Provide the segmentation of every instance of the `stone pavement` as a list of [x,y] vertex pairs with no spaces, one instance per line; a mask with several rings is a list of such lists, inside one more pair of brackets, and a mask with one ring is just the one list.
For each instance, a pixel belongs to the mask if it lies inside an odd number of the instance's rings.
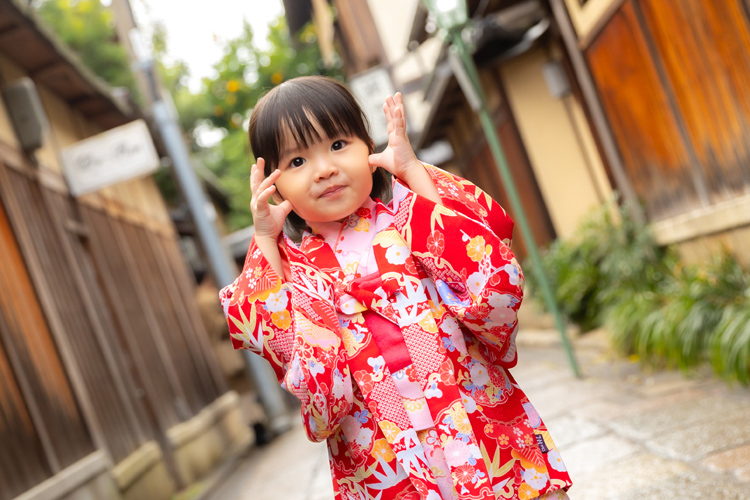
[[[554,330],[524,330],[519,335],[519,364],[512,372],[547,424],[573,479],[574,485],[568,494],[572,500],[601,499],[750,499],[750,390],[731,386],[703,372],[686,377],[678,372],[647,372],[636,362],[618,357],[611,352],[604,332],[593,332],[575,339],[576,354],[585,377],[579,380],[573,377]],[[321,500],[333,498],[325,446],[307,442],[302,427],[298,426],[266,447],[253,449],[223,484],[207,497],[213,500]]]

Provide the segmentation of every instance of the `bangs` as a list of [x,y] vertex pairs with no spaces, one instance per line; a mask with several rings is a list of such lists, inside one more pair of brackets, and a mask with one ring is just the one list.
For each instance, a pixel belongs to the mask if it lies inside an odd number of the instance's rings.
[[358,137],[369,145],[371,141],[368,133],[367,120],[357,102],[343,85],[330,79],[311,77],[287,81],[273,89],[258,104],[251,118],[250,135],[251,148],[255,157],[263,157],[266,163],[265,174],[269,175],[277,166],[285,146],[306,148],[323,140],[339,137]]
[[[348,119],[339,112],[326,108],[319,102],[303,103],[301,108],[293,108],[289,106],[283,106],[279,113],[279,119],[273,133],[276,144],[284,145],[292,143],[294,147],[306,148],[325,139],[331,139],[344,136],[349,137],[358,137],[358,132]],[[334,120],[334,116],[340,117]],[[322,137],[320,131],[324,133]]]

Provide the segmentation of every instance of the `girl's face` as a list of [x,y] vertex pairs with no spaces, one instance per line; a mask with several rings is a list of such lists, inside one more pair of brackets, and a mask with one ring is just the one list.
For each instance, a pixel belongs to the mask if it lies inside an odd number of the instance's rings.
[[316,129],[323,140],[312,144],[305,148],[295,142],[290,133],[284,134],[287,138],[281,148],[278,167],[281,173],[275,184],[277,189],[274,195],[277,201],[281,199],[289,200],[297,214],[308,222],[328,222],[342,220],[356,211],[368,198],[372,189],[372,171],[368,161],[369,153],[368,145],[361,138],[344,136],[328,138],[316,123]]

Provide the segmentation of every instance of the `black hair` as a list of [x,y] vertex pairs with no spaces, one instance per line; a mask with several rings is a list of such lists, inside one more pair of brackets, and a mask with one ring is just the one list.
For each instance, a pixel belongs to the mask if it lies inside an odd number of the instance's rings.
[[[264,176],[268,176],[277,168],[280,157],[280,145],[284,143],[285,134],[290,132],[297,145],[305,148],[324,139],[315,127],[316,122],[328,138],[340,136],[357,137],[368,145],[370,155],[374,152],[373,142],[369,135],[367,118],[354,97],[345,85],[331,78],[320,76],[306,76],[289,80],[272,89],[259,100],[252,112],[248,129],[250,144],[255,159],[261,157],[265,160]],[[373,173],[373,185],[370,196],[382,199],[389,195],[390,183],[384,170],[378,167]],[[293,239],[299,240],[307,225],[299,215],[292,211],[287,218],[284,231]]]

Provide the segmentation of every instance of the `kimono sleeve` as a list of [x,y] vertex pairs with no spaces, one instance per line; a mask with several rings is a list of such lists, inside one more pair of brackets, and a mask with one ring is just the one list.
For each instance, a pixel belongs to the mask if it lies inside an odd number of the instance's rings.
[[[399,211],[403,210],[409,215],[405,219],[396,215],[396,220],[406,220],[398,228],[413,255],[433,282],[444,306],[488,348],[500,362],[511,364],[515,361],[514,335],[517,325],[517,313],[523,297],[523,276],[519,265],[508,245],[510,233],[499,235],[494,231],[510,231],[513,222],[505,223],[502,216],[494,220],[489,211],[485,217],[472,217],[433,202],[411,192],[401,203]],[[475,213],[472,208],[466,208],[470,213]]]
[[241,275],[230,285],[221,290],[220,297],[228,323],[234,348],[250,350],[269,361],[282,387],[297,397],[302,404],[303,423],[310,441],[322,441],[333,433],[341,420],[348,414],[353,401],[352,384],[342,343],[334,331],[328,331],[327,336],[320,334],[314,338],[301,332],[295,312],[293,283],[282,280],[265,258],[253,239]]
[[510,248],[514,222],[503,208],[485,192],[469,181],[430,165],[424,164],[426,169],[436,187],[443,206],[478,222],[484,225],[493,232]]

